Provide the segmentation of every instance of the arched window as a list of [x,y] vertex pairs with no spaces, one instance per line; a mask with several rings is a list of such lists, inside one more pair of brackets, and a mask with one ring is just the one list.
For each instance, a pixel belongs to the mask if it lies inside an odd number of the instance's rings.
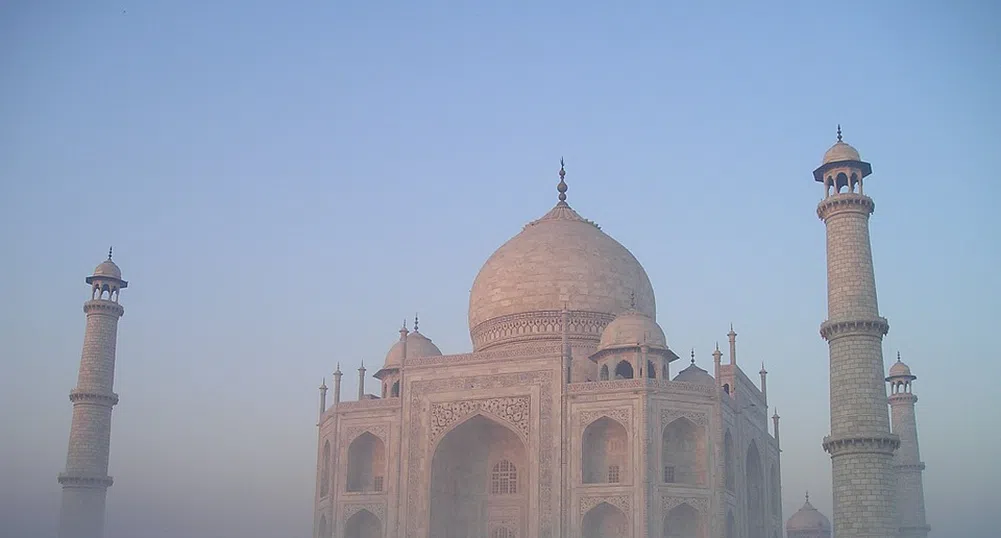
[[609,379],[609,370],[607,365],[603,365],[600,370],[600,372],[599,379],[603,381]]
[[656,372],[656,368],[652,361],[647,361],[647,376],[650,378],[655,378],[657,377]]
[[400,395],[400,382],[396,380],[392,386],[391,392],[391,396],[394,397],[399,397]]
[[632,365],[627,361],[623,360],[616,365],[615,372],[615,379],[633,379],[634,373]]
[[490,493],[493,495],[517,494],[517,471],[515,465],[507,460],[502,460],[493,466],[491,476],[491,488]]

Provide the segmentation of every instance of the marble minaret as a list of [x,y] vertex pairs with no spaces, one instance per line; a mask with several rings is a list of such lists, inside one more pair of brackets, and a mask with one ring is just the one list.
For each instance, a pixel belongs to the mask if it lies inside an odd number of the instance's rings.
[[892,430],[900,439],[900,445],[895,454],[893,466],[897,482],[897,511],[900,528],[900,538],[926,538],[931,528],[926,522],[922,475],[925,465],[920,458],[915,411],[916,396],[912,393],[912,382],[917,379],[906,364],[901,361],[898,353],[897,361],[889,370],[889,374],[884,380],[890,384],[890,394],[889,399],[892,421]]
[[73,409],[65,471],[57,478],[62,487],[59,532],[59,538],[103,538],[106,492],[113,482],[108,473],[112,408],[119,400],[113,389],[118,321],[125,309],[118,303],[120,290],[127,287],[127,282],[121,278],[121,271],[113,261],[109,250],[108,259],[101,263],[85,281],[91,286],[92,296],[84,305],[86,316],[86,328],[77,384],[69,396]]
[[895,479],[892,465],[899,438],[891,433],[883,371],[882,340],[889,327],[887,320],[879,315],[869,232],[869,218],[874,210],[874,201],[863,193],[863,179],[871,174],[871,164],[862,161],[857,150],[843,142],[839,126],[837,142],[825,153],[822,165],[814,171],[814,179],[824,185],[824,197],[817,207],[817,214],[826,226],[828,293],[828,318],[821,326],[820,335],[829,342],[831,434],[822,441],[832,460],[834,511],[834,534],[839,538],[888,538],[897,535],[895,491]]

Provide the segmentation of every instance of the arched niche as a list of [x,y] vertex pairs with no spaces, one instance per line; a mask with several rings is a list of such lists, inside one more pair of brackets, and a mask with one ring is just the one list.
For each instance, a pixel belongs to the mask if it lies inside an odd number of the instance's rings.
[[344,538],[382,538],[382,523],[378,518],[368,510],[362,509],[351,516],[345,524]]
[[735,491],[735,465],[733,439],[728,428],[724,435],[723,447],[724,469],[724,477],[725,487],[730,491]]
[[320,520],[318,526],[318,538],[330,538],[330,530],[328,524],[327,519],[325,515],[321,515]]
[[619,538],[629,536],[628,518],[620,509],[606,502],[602,502],[589,510],[583,517],[581,523],[581,538]]
[[687,503],[683,503],[676,506],[666,513],[664,519],[664,530],[663,534],[664,538],[703,538],[704,535],[701,528],[699,512]]
[[385,446],[381,439],[369,432],[364,432],[352,441],[349,446],[346,476],[347,480],[346,487],[347,492],[377,492],[383,490],[386,463]]
[[[521,438],[507,426],[483,415],[475,415],[448,431],[434,449],[431,465],[430,504],[430,536],[488,536],[498,528],[489,519],[488,515],[500,508],[517,511],[519,522],[523,521],[528,509],[527,474],[529,470],[527,451]],[[518,528],[510,530],[520,531],[523,524],[518,522]]]
[[627,360],[623,360],[618,362],[615,368],[615,379],[633,379],[634,375],[634,370],[631,364]]
[[629,467],[628,436],[625,427],[620,423],[608,417],[602,417],[585,427],[582,437],[581,458],[582,480],[583,484],[608,483],[629,483]]
[[765,497],[763,468],[760,455],[755,441],[751,441],[747,451],[745,470],[746,474],[745,479],[747,510],[747,520],[748,538],[765,538],[765,526],[764,501]]
[[321,468],[320,471],[320,497],[326,497],[329,493],[331,454],[331,447],[329,441],[325,441],[323,447]]
[[662,433],[662,480],[666,483],[673,483],[693,485],[703,485],[707,484],[708,466],[708,447],[704,428],[683,417],[679,417],[664,427]]

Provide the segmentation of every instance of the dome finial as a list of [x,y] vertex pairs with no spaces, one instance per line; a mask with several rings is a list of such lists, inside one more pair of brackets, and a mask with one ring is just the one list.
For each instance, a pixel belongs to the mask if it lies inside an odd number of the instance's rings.
[[806,502],[809,503],[809,493],[807,489],[806,493],[805,498],[806,496]]
[[109,247],[108,260],[112,260],[113,248],[114,247]]
[[837,126],[837,140],[838,142],[842,142],[842,131],[841,126],[839,123]]
[[694,348],[692,348],[691,353],[691,364],[694,365],[695,363],[695,355]]
[[897,361],[898,363],[901,362],[901,355],[898,349],[897,354]]
[[564,180],[566,173],[564,164],[564,160],[561,156],[561,167],[559,171],[560,182],[558,185],[557,189],[559,193],[558,197],[561,202],[565,202],[566,198],[567,198],[566,193],[568,187]]
[[418,332],[418,325],[419,321],[418,314],[415,313],[414,332]]

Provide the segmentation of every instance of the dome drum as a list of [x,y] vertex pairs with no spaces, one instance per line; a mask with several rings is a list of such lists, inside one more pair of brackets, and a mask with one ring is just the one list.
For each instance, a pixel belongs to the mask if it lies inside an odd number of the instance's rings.
[[[475,351],[483,351],[503,345],[527,341],[537,342],[541,340],[561,340],[563,335],[563,311],[550,310],[515,314],[498,317],[479,324],[470,331]],[[614,316],[595,312],[570,311],[567,335],[570,340],[598,343],[604,328],[614,320]]]

